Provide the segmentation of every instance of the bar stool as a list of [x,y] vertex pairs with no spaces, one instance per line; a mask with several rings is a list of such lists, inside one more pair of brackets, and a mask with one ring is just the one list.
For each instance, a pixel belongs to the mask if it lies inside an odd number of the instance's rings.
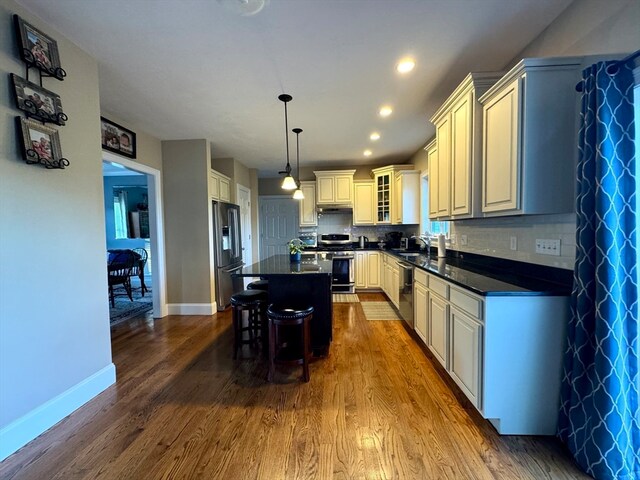
[[[258,345],[258,341],[262,336],[260,332],[264,327],[262,320],[264,318],[264,314],[267,298],[267,293],[259,290],[244,290],[231,295],[232,316],[234,335],[233,359],[237,359],[237,350],[247,343],[253,347]],[[244,325],[243,316],[243,311],[247,311],[247,326]],[[245,340],[243,337],[244,332],[248,332],[249,339]]]
[[[303,365],[303,379],[306,383],[310,380],[309,361],[311,356],[310,335],[310,323],[314,309],[313,307],[294,308],[281,306],[272,304],[267,308],[269,344],[269,366],[268,381],[272,382],[276,364],[293,365]],[[300,342],[291,341],[294,327],[298,327]],[[287,330],[286,341],[281,340]]]
[[257,280],[251,283],[246,287],[250,290],[255,290],[268,291],[268,280]]

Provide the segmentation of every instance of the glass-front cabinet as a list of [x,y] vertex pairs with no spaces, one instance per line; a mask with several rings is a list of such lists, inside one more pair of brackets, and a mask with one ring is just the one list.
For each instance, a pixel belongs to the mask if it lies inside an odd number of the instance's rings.
[[380,168],[373,169],[372,174],[374,178],[375,190],[375,214],[376,224],[393,224],[393,204],[395,201],[394,193],[395,183],[395,172],[403,170],[412,170],[414,165],[391,165]]

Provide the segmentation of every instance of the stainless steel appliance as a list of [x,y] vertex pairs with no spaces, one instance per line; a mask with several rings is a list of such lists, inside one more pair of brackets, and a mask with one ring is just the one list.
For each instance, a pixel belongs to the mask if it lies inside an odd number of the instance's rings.
[[239,277],[232,277],[232,273],[240,269],[244,266],[242,255],[239,206],[223,202],[213,201],[212,209],[213,217],[213,231],[214,253],[216,272],[215,276],[216,298],[218,310],[222,311],[229,306],[231,295],[235,292],[243,289],[243,279]]
[[398,261],[397,263],[400,270],[399,295],[399,312],[404,321],[413,329],[414,327],[413,300],[413,273],[414,267],[409,263]]
[[368,237],[364,236],[360,236],[358,241],[359,243],[359,248],[365,248],[366,244],[369,240]]
[[343,293],[355,293],[355,278],[354,261],[355,257],[353,249],[353,244],[349,234],[322,234],[318,242],[318,254],[325,255],[327,259],[332,260],[333,265],[332,272],[332,291]]

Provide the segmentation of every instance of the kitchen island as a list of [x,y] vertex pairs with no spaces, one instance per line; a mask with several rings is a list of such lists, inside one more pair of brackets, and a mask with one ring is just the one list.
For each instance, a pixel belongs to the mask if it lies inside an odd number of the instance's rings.
[[247,266],[236,272],[233,276],[242,277],[259,277],[269,280],[268,302],[290,307],[303,306],[314,306],[314,312],[311,324],[311,340],[314,356],[327,356],[332,337],[332,296],[331,292],[332,262],[316,255],[299,262],[290,262],[289,255],[275,255],[251,265]]

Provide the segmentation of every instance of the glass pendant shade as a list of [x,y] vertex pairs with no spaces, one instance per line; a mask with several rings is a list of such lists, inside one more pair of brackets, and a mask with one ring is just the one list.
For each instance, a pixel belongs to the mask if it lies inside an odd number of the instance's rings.
[[297,188],[294,193],[293,196],[293,198],[297,200],[301,200],[305,198],[304,195],[303,191],[299,188]]
[[297,186],[295,179],[289,173],[284,179],[282,183],[282,189],[287,190],[294,190],[298,187]]

